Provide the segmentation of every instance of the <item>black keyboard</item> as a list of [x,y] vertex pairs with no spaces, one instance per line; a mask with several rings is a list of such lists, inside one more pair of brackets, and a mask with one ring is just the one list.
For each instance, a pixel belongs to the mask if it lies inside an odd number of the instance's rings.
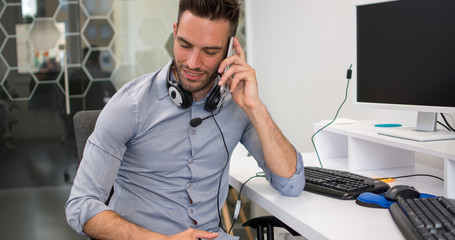
[[359,195],[364,192],[382,193],[387,191],[390,187],[387,183],[360,175],[345,171],[315,167],[307,167],[305,169],[305,176],[306,182],[304,190],[340,199],[354,199]]
[[395,222],[400,230],[407,239],[455,239],[455,199],[451,199],[443,197],[438,197],[436,198],[425,198],[401,199],[391,205],[390,209],[389,209]]

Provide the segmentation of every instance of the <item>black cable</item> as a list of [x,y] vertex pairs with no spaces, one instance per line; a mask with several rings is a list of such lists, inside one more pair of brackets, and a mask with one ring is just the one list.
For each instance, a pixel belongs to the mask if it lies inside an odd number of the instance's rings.
[[455,130],[448,122],[444,114],[442,113],[439,114],[442,116],[442,117],[447,126],[446,129],[448,126],[449,130],[450,131],[451,131],[455,132]]
[[222,230],[226,232],[226,231],[223,226],[221,217],[220,201],[219,196],[220,198],[220,193],[222,178],[225,170],[229,162],[230,156],[224,136],[224,135],[212,112],[212,118],[214,121],[221,135],[223,141],[224,147],[226,151],[227,156],[227,160],[221,172],[218,186],[217,195],[217,210],[219,221],[219,226]]
[[447,129],[445,130],[452,131],[449,127],[439,121],[437,121],[437,123],[444,127],[445,128]]
[[320,157],[314,142],[314,137],[321,131],[332,124],[336,119],[342,107],[345,103],[347,99],[348,95],[349,84],[352,74],[352,63],[347,71],[347,74],[346,79],[347,77],[347,82],[345,94],[345,97],[343,101],[339,107],[332,121],[328,123],[328,124],[321,128],[312,135],[311,140],[314,149],[318,159],[321,168],[323,168],[322,161],[321,163]]
[[412,174],[410,175],[405,175],[393,177],[388,177],[376,178],[374,178],[379,180],[388,179],[393,179],[404,178],[420,176],[427,177],[432,177],[438,179],[442,181],[443,181],[445,180],[437,176],[428,174]]
[[[237,201],[240,201],[241,193],[243,189],[243,188],[246,184],[247,183],[251,180],[258,177],[265,177],[265,176],[264,172],[257,172],[256,175],[251,177],[242,184],[238,194],[238,198]],[[229,229],[228,233],[229,235],[233,228],[237,219],[233,215],[233,222],[230,229]],[[235,215],[235,211],[234,209],[234,213]]]

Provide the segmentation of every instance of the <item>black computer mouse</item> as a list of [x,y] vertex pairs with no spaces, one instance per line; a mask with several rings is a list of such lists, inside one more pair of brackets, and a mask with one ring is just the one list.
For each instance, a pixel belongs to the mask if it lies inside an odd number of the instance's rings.
[[414,187],[405,185],[396,185],[392,187],[385,193],[385,198],[390,201],[396,201],[399,199],[418,198],[420,197],[420,192],[415,189]]

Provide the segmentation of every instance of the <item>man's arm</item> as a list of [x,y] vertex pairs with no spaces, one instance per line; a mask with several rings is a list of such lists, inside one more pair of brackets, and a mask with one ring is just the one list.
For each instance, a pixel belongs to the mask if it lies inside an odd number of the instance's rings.
[[264,155],[267,165],[274,174],[283,177],[290,177],[295,173],[297,164],[297,158],[295,150],[276,125],[272,119],[266,108],[259,99],[256,75],[254,69],[246,63],[244,52],[240,45],[238,38],[235,38],[234,47],[236,54],[228,58],[221,62],[218,72],[221,74],[228,65],[231,67],[224,73],[219,82],[219,86],[227,82],[234,100],[245,112],[254,125],[262,145]]
[[114,212],[112,211],[103,211],[91,218],[84,226],[84,232],[93,238],[98,239],[110,239],[139,240],[145,239],[152,240],[181,240],[190,239],[192,240],[200,238],[207,239],[212,239],[218,236],[218,234],[194,229],[190,229],[172,236],[167,236],[145,229],[126,220]]

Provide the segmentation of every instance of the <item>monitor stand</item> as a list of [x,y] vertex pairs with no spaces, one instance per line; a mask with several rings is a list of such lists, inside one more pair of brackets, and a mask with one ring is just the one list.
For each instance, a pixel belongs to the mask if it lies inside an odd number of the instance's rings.
[[417,124],[416,128],[408,127],[386,128],[380,128],[377,130],[378,134],[394,137],[412,140],[417,141],[429,141],[448,140],[455,139],[455,132],[443,130],[436,129],[437,119],[437,113],[422,112],[418,112],[417,120]]

